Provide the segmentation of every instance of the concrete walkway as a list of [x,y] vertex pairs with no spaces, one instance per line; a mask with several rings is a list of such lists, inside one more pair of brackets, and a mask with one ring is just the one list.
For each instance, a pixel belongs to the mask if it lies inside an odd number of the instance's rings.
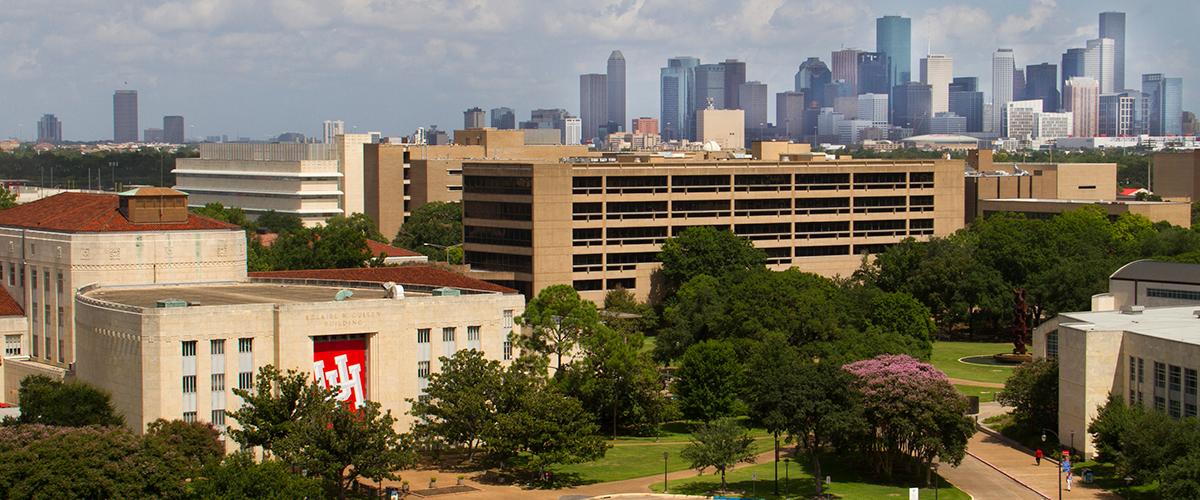
[[964,385],[989,388],[1004,388],[1004,383],[994,383],[973,381],[964,379],[949,378],[947,379],[951,384],[958,385]]
[[[1011,446],[1003,440],[981,430],[975,434],[968,443],[968,454],[989,468],[1010,478],[1045,499],[1055,500],[1059,498],[1059,477],[1057,463],[1044,459],[1041,466],[1037,466],[1032,451]],[[1083,484],[1081,475],[1077,475],[1071,491],[1067,491],[1064,473],[1062,498],[1076,500],[1120,500],[1120,496],[1093,485]],[[950,480],[959,488],[975,496],[977,500],[985,500],[985,494],[994,486],[991,479],[983,474],[965,474],[957,480]],[[950,470],[943,475],[950,479]]]

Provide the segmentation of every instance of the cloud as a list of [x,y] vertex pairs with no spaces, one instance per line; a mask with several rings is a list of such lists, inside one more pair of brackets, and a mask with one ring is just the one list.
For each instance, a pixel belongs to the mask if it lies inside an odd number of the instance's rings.
[[231,11],[236,8],[232,1],[220,0],[198,0],[190,2],[168,2],[147,10],[142,13],[141,19],[142,25],[148,29],[156,31],[171,30],[197,30],[212,29],[221,25]]

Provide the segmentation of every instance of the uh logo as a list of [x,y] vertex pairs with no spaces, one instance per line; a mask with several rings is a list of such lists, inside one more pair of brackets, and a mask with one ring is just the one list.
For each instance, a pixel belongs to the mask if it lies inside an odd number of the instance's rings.
[[336,400],[344,402],[351,402],[355,409],[363,407],[365,399],[361,377],[362,365],[358,363],[352,365],[348,364],[348,355],[342,354],[334,357],[334,363],[337,369],[325,370],[325,360],[314,360],[314,375],[316,379],[324,388],[337,391]]

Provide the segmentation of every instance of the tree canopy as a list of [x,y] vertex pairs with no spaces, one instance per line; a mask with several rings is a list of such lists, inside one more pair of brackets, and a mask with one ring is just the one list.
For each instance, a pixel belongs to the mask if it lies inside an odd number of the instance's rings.
[[676,236],[665,240],[656,260],[662,263],[661,272],[670,287],[677,287],[697,276],[704,274],[719,278],[730,272],[756,269],[764,266],[767,259],[766,253],[754,247],[748,238],[737,236],[727,230],[720,230],[704,226],[687,228]]
[[672,391],[678,396],[682,413],[685,418],[706,421],[711,421],[721,417],[737,415],[739,407],[739,390],[741,386],[742,367],[732,347],[723,342],[710,340],[695,344],[687,350],[675,375]]
[[[463,243],[463,228],[462,223],[463,211],[461,202],[449,202],[433,201],[422,205],[413,210],[409,218],[404,222],[396,236],[392,241],[393,246],[424,254],[431,260],[445,260],[446,248]],[[426,246],[427,243],[435,246]]]
[[1004,389],[996,394],[996,401],[1006,406],[1014,407],[1012,413],[1033,431],[1046,428],[1057,428],[1059,395],[1059,368],[1057,358],[1037,358],[1032,361],[1018,366],[1006,380]]
[[563,357],[570,354],[582,337],[601,327],[598,311],[594,303],[582,299],[571,285],[552,285],[541,290],[536,297],[527,304],[524,313],[517,318],[518,324],[529,327],[532,333],[529,337],[522,338],[525,347],[535,352],[556,356],[556,370],[563,369]]
[[43,375],[31,375],[23,379],[18,390],[21,413],[16,419],[5,419],[5,425],[38,424],[55,426],[80,427],[92,425],[109,426],[124,426],[124,418],[116,410],[112,403],[110,394],[88,383],[79,380],[63,381],[55,380]]
[[700,425],[691,433],[691,443],[685,446],[680,453],[681,457],[689,462],[690,468],[700,471],[712,466],[721,476],[722,490],[727,489],[726,471],[738,463],[753,461],[752,444],[754,439],[732,418],[721,418]]

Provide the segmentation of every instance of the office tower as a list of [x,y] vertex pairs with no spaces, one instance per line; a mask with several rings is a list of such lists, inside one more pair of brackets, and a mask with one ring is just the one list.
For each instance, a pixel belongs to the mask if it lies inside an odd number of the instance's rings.
[[631,133],[638,134],[659,134],[659,121],[660,120],[648,117],[643,117],[632,120]]
[[795,77],[795,85],[794,90],[797,92],[807,89],[812,89],[810,99],[823,104],[825,102],[824,95],[824,86],[832,81],[831,78],[832,75],[827,65],[816,57],[811,57],[799,66],[799,70]]
[[[858,54],[864,52],[856,49],[846,49],[831,53],[831,82],[841,80],[849,84],[852,92],[857,93],[858,86],[857,82],[858,74]],[[830,96],[826,95],[826,99],[830,99]]]
[[953,80],[953,59],[940,54],[933,54],[920,60],[920,81],[931,86],[932,98],[932,112],[936,114],[949,111],[949,87]]
[[1114,40],[1105,38],[1088,40],[1084,60],[1084,76],[1096,79],[1100,86],[1101,93],[1112,93],[1117,91],[1114,87]]
[[172,144],[183,144],[186,142],[185,137],[184,118],[181,116],[164,116],[163,121],[163,141]]
[[1105,12],[1099,14],[1099,38],[1113,39],[1113,85],[1116,92],[1126,91],[1125,82],[1125,12]]
[[956,77],[952,79],[949,90],[951,92],[972,92],[979,91],[978,84],[978,77]]
[[607,79],[605,74],[586,74],[580,76],[580,117],[582,124],[582,132],[584,141],[601,137],[600,128],[608,122],[607,113],[608,109],[607,98]]
[[491,123],[491,127],[502,130],[511,130],[516,128],[515,113],[511,108],[503,107],[498,108],[494,108],[490,111]]
[[684,140],[688,138],[692,127],[690,120],[690,114],[694,97],[692,90],[695,84],[695,69],[699,64],[699,58],[683,56],[669,59],[667,67],[661,69],[660,78],[660,128],[663,141]]
[[486,113],[480,107],[474,107],[464,111],[464,128],[468,129],[475,128],[483,128],[487,126],[486,121]]
[[1152,136],[1160,136],[1164,135],[1163,116],[1164,78],[1164,74],[1144,74],[1142,77],[1142,92],[1144,96],[1146,108],[1147,133]]
[[1014,69],[1013,76],[1013,100],[1025,100],[1025,91],[1026,83],[1024,71],[1023,69]]
[[1080,76],[1085,76],[1085,57],[1087,52],[1087,48],[1070,48],[1062,56],[1060,87],[1064,92],[1066,83],[1070,78]]
[[56,118],[54,114],[46,114],[38,121],[37,130],[37,143],[45,143],[56,144],[62,142],[62,137],[61,122]]
[[743,110],[729,110],[706,109],[698,111],[696,116],[697,142],[715,142],[723,149],[741,149],[745,147],[745,123]]
[[[724,67],[724,109],[747,109],[740,101],[740,86],[746,82],[746,63],[733,59],[729,59],[719,64]],[[746,123],[749,124],[750,117],[748,112],[746,118]],[[766,99],[765,93],[763,97],[763,103]]]
[[1037,100],[1021,100],[1007,103],[1005,112],[1007,136],[1020,139],[1037,137],[1036,131],[1037,123],[1037,114],[1041,112],[1043,103]]
[[805,134],[804,129],[804,111],[808,104],[808,98],[805,92],[783,92],[777,93],[776,112],[776,128],[788,138],[794,141],[801,141]]
[[857,66],[858,73],[856,94],[873,93],[889,93],[889,58],[886,53],[876,52],[864,52],[857,54],[858,61]]
[[1025,75],[1026,79],[1025,98],[1030,100],[1038,99],[1043,101],[1043,112],[1057,112],[1060,108],[1060,94],[1058,90],[1058,78],[1057,65],[1046,63],[1036,65],[1027,65]]
[[1186,135],[1195,135],[1200,134],[1200,121],[1197,120],[1196,115],[1192,112],[1183,111],[1182,116],[1182,133]]
[[1008,102],[1013,101],[1013,83],[1015,68],[1015,59],[1012,49],[999,49],[993,54],[992,69],[992,98],[993,110],[991,120],[991,131],[1005,138],[1004,119],[1003,114]]
[[725,66],[718,64],[701,64],[695,68],[695,79],[693,112],[706,109],[711,105],[712,109],[725,109]]
[[151,127],[144,130],[143,133],[143,142],[150,143],[164,143],[164,129]]
[[967,133],[966,126],[966,118],[958,115],[952,112],[947,112],[943,113],[936,113],[930,120],[930,134],[940,134],[961,135]]
[[577,145],[583,143],[582,130],[582,122],[580,117],[567,117],[563,121],[562,145]]
[[821,108],[820,113],[817,117],[816,130],[816,135],[823,136],[822,139],[831,136],[837,136],[839,125],[846,120],[843,114],[837,112],[830,108]]
[[344,121],[334,121],[327,120],[323,122],[324,136],[324,144],[334,144],[336,136],[344,134]]
[[870,121],[876,125],[887,125],[888,121],[888,110],[889,98],[888,94],[875,94],[864,94],[857,96],[858,108],[857,115],[857,119]]
[[[614,122],[623,129],[626,124],[626,62],[620,50],[613,50],[607,62],[607,72],[606,77],[607,89],[606,93],[607,107],[607,122]],[[610,130],[611,133],[617,130]]]
[[983,92],[977,90],[977,77],[955,78],[948,96],[949,104],[949,111],[966,119],[966,133],[982,133],[984,129],[984,103]]
[[1162,106],[1163,131],[1165,135],[1172,135],[1177,136],[1182,134],[1182,93],[1183,89],[1182,78],[1164,78]]
[[1072,77],[1064,87],[1063,98],[1064,110],[1073,114],[1073,136],[1078,137],[1095,137],[1098,130],[1099,84],[1095,79],[1087,77]]
[[114,134],[114,142],[121,143],[138,142],[138,106],[136,90],[118,90],[114,93],[113,100]]
[[1035,122],[1035,136],[1039,138],[1049,139],[1070,137],[1073,133],[1073,114],[1064,112],[1037,112],[1034,114]]
[[909,82],[903,85],[899,85],[894,88],[893,95],[894,100],[893,107],[893,124],[900,127],[913,129],[914,135],[930,134],[930,120],[933,115],[931,111],[932,99],[931,85],[915,82]]
[[1098,122],[1098,134],[1103,137],[1127,137],[1148,133],[1146,126],[1145,94],[1137,91],[1126,91],[1121,93],[1103,94],[1099,97]]
[[521,124],[521,129],[552,129],[563,130],[565,121],[570,115],[566,110],[558,108],[553,109],[536,109],[531,111],[531,120]]
[[744,122],[746,129],[746,137],[755,140],[761,139],[765,133],[768,121],[768,86],[758,81],[752,81],[739,85],[738,101],[744,112]]
[[[832,107],[837,112],[852,119],[856,117],[857,109],[857,93],[855,88],[849,83],[843,80],[838,80],[826,85],[824,94],[826,101],[821,107]],[[810,103],[811,108],[811,98]]]
[[889,78],[888,88],[905,84],[912,80],[911,63],[911,19],[898,16],[886,16],[877,19],[877,39],[876,52],[883,53],[890,59]]

